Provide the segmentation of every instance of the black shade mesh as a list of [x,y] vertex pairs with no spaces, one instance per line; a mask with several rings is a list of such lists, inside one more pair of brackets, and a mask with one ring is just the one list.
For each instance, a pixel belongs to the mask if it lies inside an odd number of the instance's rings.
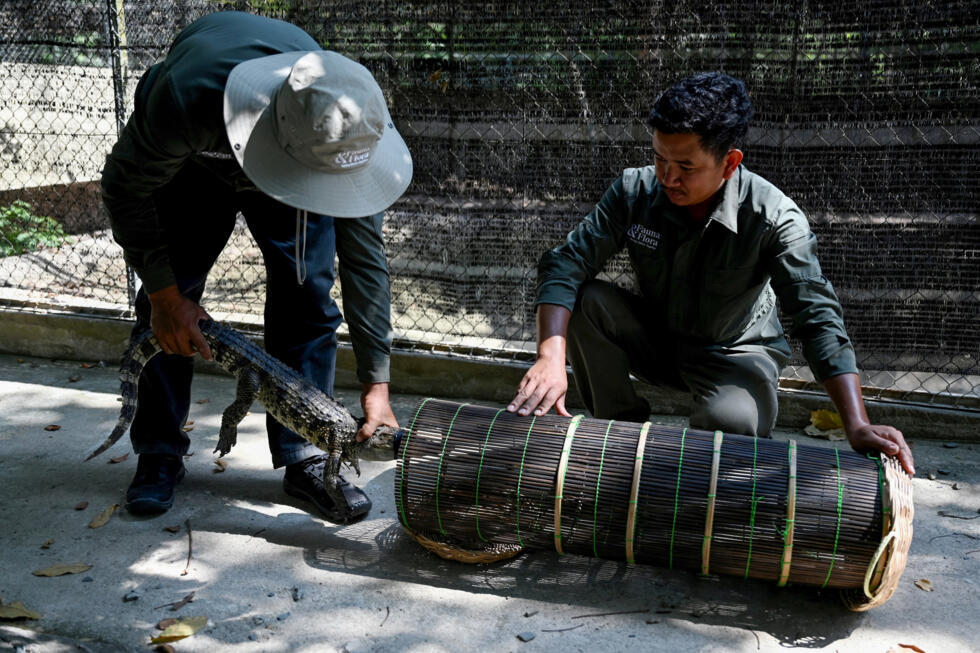
[[[123,2],[116,0],[6,0],[0,7],[0,284],[5,302],[46,303],[126,314],[131,304],[133,284],[111,235],[97,186],[104,157],[130,110],[135,83],[181,28],[205,13],[233,8],[283,18],[303,27],[323,44],[369,66],[386,92],[395,121],[413,153],[416,174],[407,194],[388,211],[386,225],[398,347],[525,359],[533,355],[536,260],[580,220],[624,167],[647,165],[652,159],[645,116],[658,93],[682,75],[719,69],[747,81],[757,115],[744,147],[747,167],[773,181],[806,211],[819,238],[821,262],[839,294],[866,382],[885,397],[980,407],[980,227],[977,216],[980,151],[980,4],[974,0],[872,0],[863,3],[766,1],[712,4],[688,1],[527,3],[519,2],[372,2],[293,0]],[[258,251],[242,226],[213,271],[205,305],[218,315],[257,319],[262,313],[264,276]],[[622,256],[611,262],[604,275],[628,286],[632,277]],[[787,376],[811,379],[798,352]]]

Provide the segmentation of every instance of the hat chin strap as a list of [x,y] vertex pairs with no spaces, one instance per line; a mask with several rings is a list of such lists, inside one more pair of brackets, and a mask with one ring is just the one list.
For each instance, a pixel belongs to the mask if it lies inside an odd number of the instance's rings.
[[307,276],[307,268],[305,259],[308,212],[304,209],[297,208],[296,213],[295,257],[296,263],[296,276],[297,284],[302,286]]

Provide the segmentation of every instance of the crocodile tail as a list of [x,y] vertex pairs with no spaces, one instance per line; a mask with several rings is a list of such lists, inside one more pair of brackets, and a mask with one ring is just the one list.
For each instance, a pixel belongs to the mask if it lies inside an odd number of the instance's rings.
[[134,418],[137,407],[138,387],[139,378],[147,362],[155,355],[161,351],[159,344],[151,331],[147,330],[133,335],[128,346],[123,355],[120,366],[120,373],[122,404],[119,418],[115,427],[105,441],[86,457],[86,461],[98,456],[116,443],[129,428]]

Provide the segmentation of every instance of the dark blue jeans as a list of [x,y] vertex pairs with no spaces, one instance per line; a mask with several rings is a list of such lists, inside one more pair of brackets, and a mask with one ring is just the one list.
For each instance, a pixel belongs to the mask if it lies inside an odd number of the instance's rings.
[[[305,250],[305,280],[298,284],[296,250],[297,210],[254,190],[234,190],[204,167],[189,162],[168,185],[155,194],[154,199],[179,289],[188,298],[200,302],[208,273],[231,235],[240,210],[263,255],[267,277],[264,328],[266,350],[316,384],[323,391],[332,396],[336,358],[336,330],[343,318],[330,293],[334,282],[335,238],[333,218],[309,213],[307,220]],[[145,368],[138,386],[138,407],[130,432],[135,453],[186,454],[191,441],[182,428],[189,414],[193,359],[184,356],[158,354]],[[280,467],[315,455],[321,451],[269,416],[266,421],[273,467]],[[147,329],[150,322],[150,302],[142,288],[136,298],[137,329]]]

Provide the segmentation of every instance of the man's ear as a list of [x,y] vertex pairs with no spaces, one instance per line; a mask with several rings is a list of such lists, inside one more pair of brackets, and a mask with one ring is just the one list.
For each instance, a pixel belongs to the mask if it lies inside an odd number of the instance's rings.
[[735,171],[743,160],[743,153],[740,149],[732,148],[726,155],[725,154],[723,176],[726,181],[733,175]]

